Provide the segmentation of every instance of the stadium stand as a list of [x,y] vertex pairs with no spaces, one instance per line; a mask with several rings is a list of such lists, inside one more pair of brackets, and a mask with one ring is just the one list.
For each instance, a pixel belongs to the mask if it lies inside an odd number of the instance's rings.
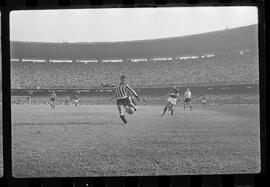
[[28,59],[71,59],[75,60],[80,59],[117,59],[140,58],[145,58],[171,56],[172,57],[180,55],[200,54],[215,53],[221,52],[223,53],[245,49],[258,50],[258,24],[230,29],[199,34],[186,36],[166,38],[161,38],[145,40],[114,42],[101,42],[93,43],[95,42],[75,43],[58,43],[11,41],[10,45],[11,49],[11,58]]
[[230,83],[235,84],[243,82],[253,82],[259,80],[258,60],[257,56],[251,51],[242,53],[237,52],[228,54],[217,54],[216,56],[193,59],[184,59],[160,61],[140,62],[132,62],[128,61],[111,63],[101,62],[84,63],[80,62],[66,63],[65,62],[59,63],[45,62],[41,63],[25,62],[11,62],[11,87],[12,89],[63,88],[91,88],[100,86],[101,81],[107,83],[118,81],[120,75],[124,74],[128,76],[128,81],[130,85],[138,87],[164,86],[177,85],[183,85],[206,84],[214,83],[221,84]]
[[[259,77],[258,42],[257,38],[258,28],[258,24],[243,27],[181,37],[166,38],[136,41],[116,42],[82,43],[57,43],[35,42],[11,41],[11,89],[34,89],[69,88],[73,89],[94,88],[99,87],[101,82],[108,83],[118,81],[120,75],[125,74],[128,78],[129,84],[136,87],[155,87],[177,85],[181,86],[186,85],[221,84],[258,83]],[[54,60],[67,60],[70,62],[51,62]],[[95,62],[84,63],[79,60],[90,60]],[[120,62],[106,62],[106,60],[120,60]],[[36,59],[36,62],[24,61],[27,59]],[[145,61],[133,61],[139,59],[145,59]],[[45,62],[37,62],[42,59]],[[194,58],[184,58],[186,57],[196,57]]]

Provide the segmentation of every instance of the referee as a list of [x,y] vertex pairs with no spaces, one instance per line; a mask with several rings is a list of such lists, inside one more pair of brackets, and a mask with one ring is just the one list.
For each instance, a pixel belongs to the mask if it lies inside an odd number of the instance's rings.
[[136,109],[136,107],[133,102],[129,99],[127,92],[129,91],[131,94],[135,96],[138,101],[140,100],[137,93],[126,83],[126,76],[122,75],[120,77],[120,82],[117,84],[102,84],[103,87],[110,87],[115,89],[117,97],[117,106],[121,120],[126,124],[127,124],[127,121],[123,112],[122,111],[121,106],[125,107],[126,106],[132,107],[132,108]]

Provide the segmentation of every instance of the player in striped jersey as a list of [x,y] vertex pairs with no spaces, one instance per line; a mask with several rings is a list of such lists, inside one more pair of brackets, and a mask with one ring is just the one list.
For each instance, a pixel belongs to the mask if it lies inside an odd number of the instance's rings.
[[[128,107],[134,108],[133,109],[135,112],[137,110],[136,105],[136,103],[134,99],[133,98],[132,92],[131,94],[129,90],[127,93],[128,98],[130,99],[131,105],[132,106],[128,106],[124,105],[126,112],[128,111]],[[111,101],[119,98],[116,96],[112,98],[109,100]]]
[[120,83],[116,84],[102,84],[103,87],[110,87],[115,89],[117,97],[117,105],[120,117],[122,121],[123,121],[126,125],[127,121],[123,112],[122,111],[121,106],[125,107],[125,109],[128,105],[128,107],[132,107],[136,112],[136,107],[128,95],[128,91],[129,92],[136,97],[139,102],[139,98],[137,94],[126,82],[126,76],[122,75],[120,77]]

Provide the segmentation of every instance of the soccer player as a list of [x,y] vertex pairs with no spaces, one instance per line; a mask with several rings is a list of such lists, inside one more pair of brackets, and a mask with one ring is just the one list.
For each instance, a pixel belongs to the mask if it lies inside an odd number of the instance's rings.
[[[124,105],[122,106],[124,107],[126,112],[128,112],[128,108],[130,107],[133,108],[134,111],[137,111],[136,105],[135,101],[129,91],[128,90],[127,95],[131,103],[131,105],[130,106]],[[109,100],[112,101],[115,99],[118,99],[118,97],[116,96],[112,98]]]
[[168,94],[168,98],[167,102],[168,101],[164,109],[162,114],[160,115],[163,116],[164,116],[167,110],[168,108],[170,112],[171,110],[171,115],[173,115],[173,106],[175,106],[177,102],[177,97],[179,97],[179,90],[175,87],[173,87]]
[[126,109],[127,105],[128,107],[137,108],[128,96],[127,92],[129,91],[130,92],[135,96],[138,101],[140,100],[138,95],[137,94],[126,82],[126,76],[122,75],[120,77],[120,82],[117,84],[102,84],[103,87],[108,87],[115,88],[117,97],[117,106],[121,120],[126,124],[127,124],[127,121],[121,107],[122,106]]
[[56,95],[55,91],[52,91],[50,99],[50,104],[52,109],[55,109],[55,105]]
[[204,109],[206,106],[206,99],[203,95],[203,101],[202,99],[203,107]]
[[192,111],[191,97],[191,93],[188,87],[186,91],[184,94],[184,111],[185,109],[187,104],[189,104],[190,108],[190,111]]
[[65,98],[65,105],[68,106],[69,106],[70,102],[69,101],[69,97],[67,95]]
[[70,100],[74,100],[74,103],[76,107],[77,107],[79,100],[79,96],[77,91],[71,98]]

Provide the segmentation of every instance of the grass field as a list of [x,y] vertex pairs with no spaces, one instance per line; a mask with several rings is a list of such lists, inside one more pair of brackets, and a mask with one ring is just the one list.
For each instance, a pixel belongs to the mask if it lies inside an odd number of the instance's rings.
[[0,104],[0,177],[3,176],[3,126],[2,121],[3,123],[2,116],[2,104]]
[[139,106],[139,110],[133,115],[128,115],[128,124],[124,125],[120,120],[116,106],[112,105],[81,105],[74,107],[56,106],[55,112],[47,105],[12,105],[12,160],[13,176],[18,177],[68,177],[91,176],[118,176],[151,175],[179,175],[245,173],[260,173],[260,146],[259,105],[240,106],[234,105],[210,106],[204,110],[199,106],[195,106],[193,111],[183,111],[182,106],[175,107],[175,116],[167,114],[163,117],[159,116],[164,106]]

